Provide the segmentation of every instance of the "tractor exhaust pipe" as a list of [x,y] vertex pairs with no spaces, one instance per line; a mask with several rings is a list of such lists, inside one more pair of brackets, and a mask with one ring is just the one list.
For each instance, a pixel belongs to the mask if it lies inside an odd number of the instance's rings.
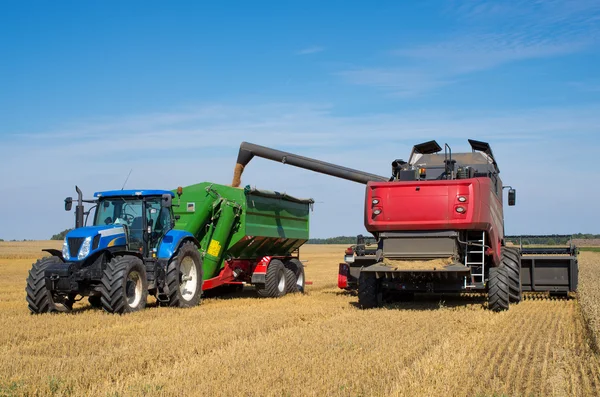
[[325,162],[318,160],[289,153],[246,142],[242,142],[238,155],[237,162],[234,172],[234,176],[232,184],[233,187],[239,187],[241,183],[241,176],[246,165],[256,156],[320,173],[363,184],[367,184],[370,181],[388,181],[389,178]]
[[75,213],[76,223],[76,228],[78,228],[83,227],[84,223],[84,210],[82,192],[76,185],[76,191],[78,195],[78,203],[76,207]]

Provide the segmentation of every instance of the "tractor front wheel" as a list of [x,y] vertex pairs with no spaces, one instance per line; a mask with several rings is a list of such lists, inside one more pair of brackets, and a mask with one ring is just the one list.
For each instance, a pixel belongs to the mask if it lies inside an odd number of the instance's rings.
[[197,306],[200,302],[202,292],[203,272],[202,261],[197,247],[193,242],[189,241],[182,244],[175,257],[172,258],[167,268],[166,281],[168,288],[168,292],[169,306],[185,308],[190,307]]
[[33,264],[27,279],[26,294],[26,299],[28,303],[28,308],[33,314],[37,314],[53,312],[67,312],[71,310],[71,305],[55,302],[51,293],[46,286],[45,271],[48,266],[63,263],[59,257],[52,256],[40,259]]
[[116,256],[108,262],[101,281],[101,303],[104,310],[110,313],[115,313],[120,314],[138,311],[145,308],[148,294],[148,284],[145,267],[143,261],[137,257],[133,256]]

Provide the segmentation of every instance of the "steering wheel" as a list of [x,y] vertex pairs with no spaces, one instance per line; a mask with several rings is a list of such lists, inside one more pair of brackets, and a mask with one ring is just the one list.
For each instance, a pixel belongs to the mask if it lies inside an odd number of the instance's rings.
[[135,218],[135,216],[131,214],[126,213],[122,213],[121,216],[128,224],[131,224]]

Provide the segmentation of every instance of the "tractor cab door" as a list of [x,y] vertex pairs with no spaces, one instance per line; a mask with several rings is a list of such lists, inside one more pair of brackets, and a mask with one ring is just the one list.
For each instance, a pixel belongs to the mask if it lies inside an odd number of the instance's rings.
[[171,228],[172,223],[171,208],[162,206],[160,197],[148,199],[146,202],[146,214],[148,229],[148,244],[150,254],[154,249],[158,249],[163,237]]

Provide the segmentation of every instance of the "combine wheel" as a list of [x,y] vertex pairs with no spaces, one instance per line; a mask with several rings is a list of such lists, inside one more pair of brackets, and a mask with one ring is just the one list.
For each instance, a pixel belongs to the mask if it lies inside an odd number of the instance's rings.
[[285,267],[287,286],[287,293],[292,293],[299,292],[304,293],[305,289],[305,275],[304,266],[300,260],[294,258],[285,262]]
[[508,310],[509,306],[510,293],[509,280],[506,267],[493,267],[489,269],[488,290],[488,309],[497,312],[505,310]]
[[53,264],[59,264],[63,261],[57,257],[53,256],[40,259],[32,266],[27,279],[26,293],[27,293],[26,299],[28,303],[28,307],[31,312],[35,314],[54,312],[70,312],[71,306],[67,304],[62,304],[54,301],[51,293],[46,287],[45,276],[44,274],[47,267]]
[[264,287],[257,289],[258,296],[275,298],[280,297],[285,295],[287,291],[287,284],[286,269],[283,263],[280,260],[274,259],[268,264]]
[[174,307],[180,307],[184,308],[196,306],[200,303],[202,291],[203,274],[202,261],[197,247],[192,241],[186,241],[179,249],[176,256],[172,258],[167,268],[166,281],[168,288],[169,306]]
[[509,282],[509,297],[510,303],[519,303],[522,298],[521,282],[520,278],[521,262],[521,258],[519,253],[516,249],[504,247],[502,253],[502,266],[506,268]]
[[108,263],[103,275],[101,282],[101,303],[104,310],[110,313],[117,313],[119,314],[133,312],[145,308],[148,292],[148,284],[145,267],[141,259],[133,256],[116,256]]
[[380,294],[379,281],[377,278],[375,273],[361,271],[359,278],[358,289],[358,298],[359,306],[363,309],[367,309],[374,308],[380,306]]

